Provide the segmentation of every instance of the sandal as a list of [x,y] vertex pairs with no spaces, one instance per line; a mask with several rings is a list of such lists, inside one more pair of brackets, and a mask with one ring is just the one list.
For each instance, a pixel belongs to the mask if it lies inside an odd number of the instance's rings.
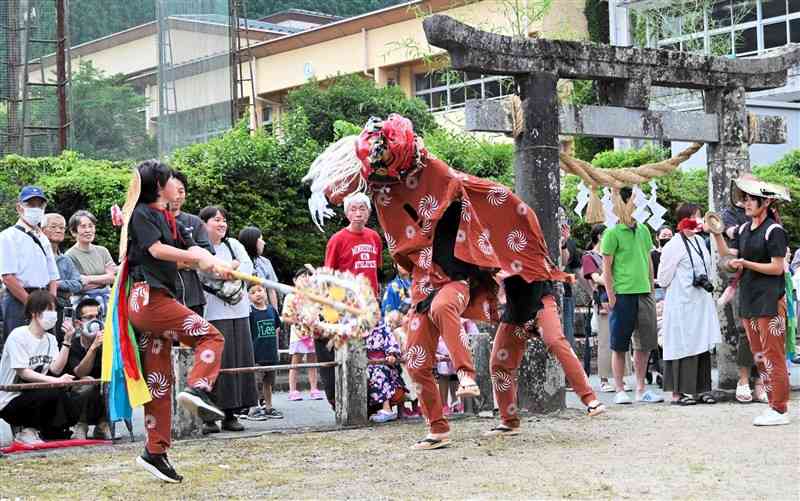
[[716,399],[709,393],[704,393],[700,395],[699,396],[699,403],[708,404],[713,404],[717,403]]
[[696,405],[697,401],[693,398],[692,397],[687,395],[683,395],[682,397],[676,400],[671,400],[671,405],[687,406]]
[[456,392],[456,396],[460,398],[467,397],[476,397],[480,396],[480,387],[475,383],[471,383],[473,384],[460,385]]
[[606,408],[604,404],[597,399],[588,405],[587,410],[588,415],[592,417],[597,416],[606,412]]
[[742,384],[737,384],[735,397],[738,402],[743,403],[749,403],[753,401],[752,393],[750,387],[748,383]]
[[432,450],[441,448],[446,447],[451,443],[449,438],[436,439],[429,436],[424,439],[418,442],[411,447],[412,450]]
[[494,427],[482,435],[485,437],[509,436],[513,436],[521,434],[519,428],[512,428],[505,425],[501,424]]

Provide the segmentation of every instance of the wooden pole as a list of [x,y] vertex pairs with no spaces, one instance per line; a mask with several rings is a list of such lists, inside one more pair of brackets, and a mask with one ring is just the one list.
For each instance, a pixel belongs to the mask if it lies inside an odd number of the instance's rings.
[[56,0],[57,26],[56,38],[57,42],[56,52],[58,112],[59,118],[59,154],[68,148],[68,115],[67,90],[66,53],[67,49],[66,44],[66,0]]

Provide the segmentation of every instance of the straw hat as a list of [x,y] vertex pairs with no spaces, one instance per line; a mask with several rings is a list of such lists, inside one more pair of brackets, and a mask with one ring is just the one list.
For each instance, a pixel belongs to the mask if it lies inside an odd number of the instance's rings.
[[791,198],[789,189],[783,186],[759,180],[751,175],[739,177],[732,182],[731,196],[734,203],[738,203],[742,202],[745,194],[758,197],[790,202]]

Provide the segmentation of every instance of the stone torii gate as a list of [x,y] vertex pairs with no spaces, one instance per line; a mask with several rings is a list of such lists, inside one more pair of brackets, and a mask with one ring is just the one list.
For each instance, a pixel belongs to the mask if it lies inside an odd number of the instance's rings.
[[[748,115],[745,105],[745,92],[785,86],[788,68],[800,62],[800,49],[790,49],[765,58],[734,59],[663,50],[619,47],[572,41],[516,38],[480,31],[441,14],[424,20],[424,28],[429,44],[449,51],[452,69],[488,74],[514,76],[521,102],[522,124],[514,124],[509,102],[494,100],[476,101],[466,104],[466,130],[509,133],[516,125],[515,190],[537,213],[553,260],[559,259],[557,215],[560,201],[559,134],[609,137],[703,142],[707,144],[710,210],[721,210],[729,204],[731,180],[750,170],[748,145],[753,143],[776,144],[785,142],[786,130],[782,117]],[[520,406],[535,410],[549,410],[563,406],[563,390],[553,390],[554,376],[548,367],[541,343],[533,343],[520,372]],[[652,85],[703,90],[706,112],[694,113],[649,110]],[[556,85],[560,78],[598,80],[604,106],[585,106],[559,105]],[[724,343],[717,349],[721,388],[735,388],[738,379],[735,357],[738,332],[729,310],[722,318]],[[529,383],[530,378],[550,383]]]

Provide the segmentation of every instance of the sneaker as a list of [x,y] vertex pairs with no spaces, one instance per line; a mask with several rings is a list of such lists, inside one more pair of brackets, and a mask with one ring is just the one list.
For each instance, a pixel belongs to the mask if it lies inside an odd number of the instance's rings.
[[607,382],[602,382],[599,388],[599,391],[603,393],[611,393],[615,392],[615,390],[614,386]]
[[660,395],[655,393],[650,390],[646,390],[645,392],[641,394],[637,393],[635,398],[637,403],[656,403],[663,402],[664,398]]
[[266,418],[271,419],[282,419],[285,417],[284,416],[281,412],[274,408],[271,408],[267,409],[263,409],[263,413]]
[[221,426],[222,430],[236,432],[244,431],[245,427],[235,418],[231,419],[227,419],[223,420]]
[[634,390],[634,386],[628,383],[624,383],[624,391],[630,391]]
[[755,396],[754,400],[759,403],[769,403],[768,395],[763,385],[755,385]]
[[177,473],[169,462],[166,454],[151,454],[146,449],[143,454],[136,459],[137,464],[141,466],[159,480],[170,483],[180,483],[183,477]]
[[629,404],[633,403],[632,402],[630,398],[626,392],[622,391],[621,392],[617,392],[614,398],[614,403],[620,405]]
[[325,399],[325,393],[319,390],[311,390],[310,393],[310,399],[313,400],[321,400]]
[[393,412],[388,412],[381,409],[376,413],[371,416],[371,421],[378,423],[383,423],[397,419],[397,414]]
[[45,442],[40,438],[36,429],[30,428],[24,428],[17,433],[16,433],[13,440],[21,444],[30,446],[43,444]]
[[215,421],[208,421],[204,422],[201,429],[202,435],[214,434],[215,433],[220,433],[221,430]]
[[111,432],[109,422],[103,421],[95,425],[92,435],[92,438],[100,440],[111,440]]
[[181,392],[177,397],[177,401],[185,408],[191,412],[196,414],[205,420],[208,420],[224,418],[224,412],[219,409],[214,403],[209,393],[205,391],[195,388],[190,388]]
[[290,391],[288,396],[288,400],[291,401],[299,401],[303,400],[303,398],[300,392],[298,391]]
[[267,416],[263,407],[253,407],[248,414],[242,416],[241,419],[245,419],[255,421],[263,421],[267,419]]
[[80,422],[75,425],[73,438],[79,440],[86,440],[88,433],[88,424],[84,422]]
[[788,412],[782,414],[769,407],[765,412],[753,419],[753,424],[756,426],[768,426],[785,425],[790,424],[790,420]]

